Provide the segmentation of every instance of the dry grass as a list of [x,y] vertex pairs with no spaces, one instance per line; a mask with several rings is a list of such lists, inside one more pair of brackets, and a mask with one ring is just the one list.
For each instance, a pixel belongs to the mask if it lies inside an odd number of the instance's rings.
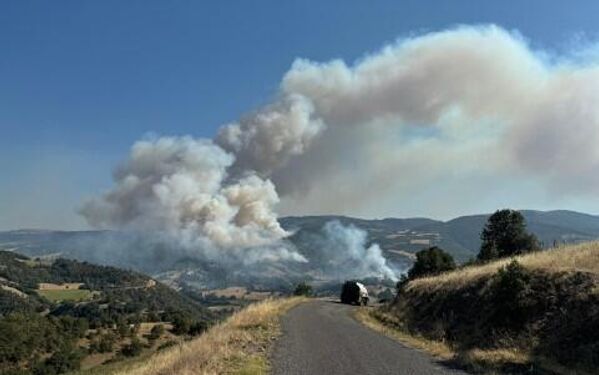
[[[464,352],[458,352],[447,343],[442,341],[431,340],[421,336],[409,333],[401,328],[401,323],[395,316],[373,309],[364,308],[357,311],[355,315],[358,320],[368,327],[400,342],[409,347],[423,351],[441,360],[453,361],[460,364],[468,367],[478,373],[495,374],[500,367],[506,363],[525,365],[531,363],[531,356],[520,349],[516,348],[505,348],[488,350],[474,349]],[[543,366],[547,369],[551,366]]]
[[[584,369],[574,368],[579,366],[570,365],[568,368],[547,357],[556,353],[536,351],[534,346],[521,344],[517,335],[513,337],[514,342],[505,341],[492,348],[483,349],[470,346],[466,349],[459,340],[452,342],[433,340],[419,336],[423,334],[435,339],[435,332],[426,330],[415,333],[419,327],[412,317],[426,315],[425,311],[431,311],[436,303],[450,303],[437,308],[452,308],[449,300],[444,300],[442,296],[459,296],[464,291],[472,292],[469,288],[480,288],[479,293],[485,293],[485,285],[478,282],[492,277],[499,269],[515,259],[526,268],[549,276],[548,280],[552,280],[553,275],[580,273],[589,274],[596,280],[599,273],[599,242],[590,242],[576,245],[571,245],[497,261],[482,265],[472,265],[434,277],[423,278],[412,281],[406,286],[403,303],[396,305],[392,309],[362,310],[358,313],[358,318],[366,325],[407,345],[427,352],[441,358],[452,360],[474,371],[488,374],[499,373],[507,368],[529,369],[534,367],[557,374],[571,375],[580,375],[587,374]],[[584,291],[582,299],[588,302],[588,298],[583,296],[599,293],[599,284],[590,291]],[[437,318],[442,324],[444,317],[441,313]],[[560,277],[555,277],[556,283],[565,280]],[[411,308],[421,302],[418,308]]]
[[232,316],[224,322],[213,327],[199,338],[168,349],[153,356],[143,362],[130,363],[116,371],[112,374],[133,375],[159,375],[176,374],[180,375],[217,374],[264,374],[268,371],[267,353],[273,338],[279,334],[278,316],[306,299],[300,298],[285,299],[267,300],[251,305]]
[[410,334],[400,329],[395,325],[400,323],[398,322],[395,324],[387,324],[398,319],[390,314],[385,314],[385,318],[388,323],[384,324],[381,320],[383,313],[369,308],[361,308],[355,313],[355,317],[361,322],[368,327],[389,337],[393,338],[410,347],[422,350],[436,357],[443,359],[452,359],[455,355],[454,351],[444,342],[430,340],[423,337]]
[[527,268],[533,270],[540,270],[551,273],[556,272],[573,271],[594,273],[599,275],[599,242],[590,242],[577,245],[563,246],[548,250],[500,260],[483,265],[474,265],[465,267],[452,272],[445,273],[435,277],[430,277],[418,279],[409,283],[408,289],[417,288],[426,288],[432,290],[447,288],[460,288],[477,280],[495,273],[499,268],[504,266],[515,259],[522,265]]

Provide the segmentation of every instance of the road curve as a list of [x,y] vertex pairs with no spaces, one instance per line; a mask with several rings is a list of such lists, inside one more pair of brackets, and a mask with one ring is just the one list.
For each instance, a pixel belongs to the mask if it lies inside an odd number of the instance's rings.
[[375,375],[390,374],[423,375],[466,374],[462,371],[446,368],[430,356],[405,346],[362,325],[351,317],[352,310],[358,308],[330,301],[315,301],[299,305],[286,314],[282,319],[283,334],[275,346],[272,358],[273,375],[330,375],[371,374]]

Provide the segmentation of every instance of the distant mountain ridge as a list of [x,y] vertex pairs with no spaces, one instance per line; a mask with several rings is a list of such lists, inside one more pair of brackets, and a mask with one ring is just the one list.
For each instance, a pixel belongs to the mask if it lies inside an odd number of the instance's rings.
[[[408,266],[412,262],[413,254],[419,250],[431,246],[440,246],[449,252],[459,261],[465,261],[477,255],[480,245],[480,233],[490,214],[462,216],[446,221],[435,220],[428,218],[401,218],[363,219],[336,215],[284,217],[280,219],[281,226],[293,233],[290,239],[305,256],[312,253],[310,235],[321,231],[326,222],[337,220],[346,225],[353,225],[368,232],[369,242],[380,244],[386,258],[403,266]],[[0,249],[17,251],[30,256],[58,255],[69,258],[99,263],[129,267],[153,274],[169,271],[170,269],[149,269],[135,258],[135,254],[129,259],[120,260],[124,264],[107,262],[100,254],[85,250],[90,241],[102,242],[119,241],[119,233],[106,231],[57,231],[35,230],[0,231]],[[547,211],[521,210],[530,231],[536,235],[546,248],[556,243],[574,243],[599,239],[599,216],[565,210]],[[276,272],[280,275],[290,275],[294,269],[282,265]],[[183,267],[181,262],[174,261],[172,269],[191,269],[189,265]],[[301,274],[306,270],[295,270]]]
[[[368,231],[370,241],[378,243],[383,249],[392,254],[398,251],[412,253],[428,246],[440,246],[448,251],[459,260],[464,261],[476,255],[480,247],[480,234],[490,214],[483,214],[462,216],[446,221],[437,220],[426,218],[388,218],[371,220],[354,218],[343,216],[319,216],[285,217],[279,220],[287,230],[297,231],[296,236],[303,231],[317,230],[326,222],[332,220],[338,220],[344,224],[351,224]],[[527,222],[528,230],[534,233],[546,248],[556,243],[574,243],[599,239],[599,216],[565,210],[546,211],[526,210],[520,210]]]

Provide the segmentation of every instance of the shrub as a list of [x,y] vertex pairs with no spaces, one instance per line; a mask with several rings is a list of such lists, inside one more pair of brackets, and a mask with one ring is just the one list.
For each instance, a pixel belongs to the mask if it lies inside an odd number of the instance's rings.
[[162,324],[158,324],[154,326],[153,326],[151,330],[149,335],[149,339],[154,340],[158,339],[159,338],[163,335],[165,330],[163,325]]
[[439,247],[433,247],[416,252],[416,261],[408,273],[409,280],[410,279],[426,276],[437,275],[439,273],[455,269],[456,267],[453,257]]
[[176,314],[173,320],[173,327],[172,332],[177,335],[183,335],[188,333],[190,329],[192,323],[191,319],[183,315],[179,314]]
[[296,287],[294,291],[294,295],[297,296],[311,296],[313,291],[313,290],[312,286],[304,282],[300,282]]
[[188,333],[191,335],[199,335],[206,331],[208,329],[208,325],[206,322],[202,321],[198,321],[191,324]]
[[163,343],[158,346],[157,351],[160,351],[174,346],[177,345],[177,341],[171,340],[170,340]]
[[116,337],[114,333],[109,331],[96,337],[90,344],[90,351],[93,352],[103,353],[107,353],[112,351],[116,340]]
[[493,278],[492,290],[493,300],[495,307],[495,321],[500,325],[512,329],[519,329],[528,317],[528,309],[531,305],[531,300],[528,298],[531,290],[531,282],[532,276],[527,269],[522,266],[515,259],[507,265],[499,269]]
[[133,337],[130,343],[130,344],[124,346],[121,350],[121,354],[127,357],[132,357],[137,356],[141,353],[143,349],[143,345],[140,340],[136,337]]
[[52,354],[44,363],[37,366],[34,371],[35,374],[42,374],[46,375],[53,374],[60,374],[68,371],[77,370],[80,368],[80,363],[83,356],[81,352],[71,347],[65,347]]
[[384,302],[388,302],[393,300],[395,296],[393,292],[392,292],[390,288],[386,288],[386,289],[378,294],[379,302],[383,303]]

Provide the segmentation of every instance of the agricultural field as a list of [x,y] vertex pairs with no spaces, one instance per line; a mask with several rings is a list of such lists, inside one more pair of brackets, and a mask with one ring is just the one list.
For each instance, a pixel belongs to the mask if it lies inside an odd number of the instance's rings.
[[92,291],[84,289],[48,289],[44,290],[37,290],[37,293],[41,296],[52,302],[67,301],[79,302],[80,301],[90,300],[94,294]]

